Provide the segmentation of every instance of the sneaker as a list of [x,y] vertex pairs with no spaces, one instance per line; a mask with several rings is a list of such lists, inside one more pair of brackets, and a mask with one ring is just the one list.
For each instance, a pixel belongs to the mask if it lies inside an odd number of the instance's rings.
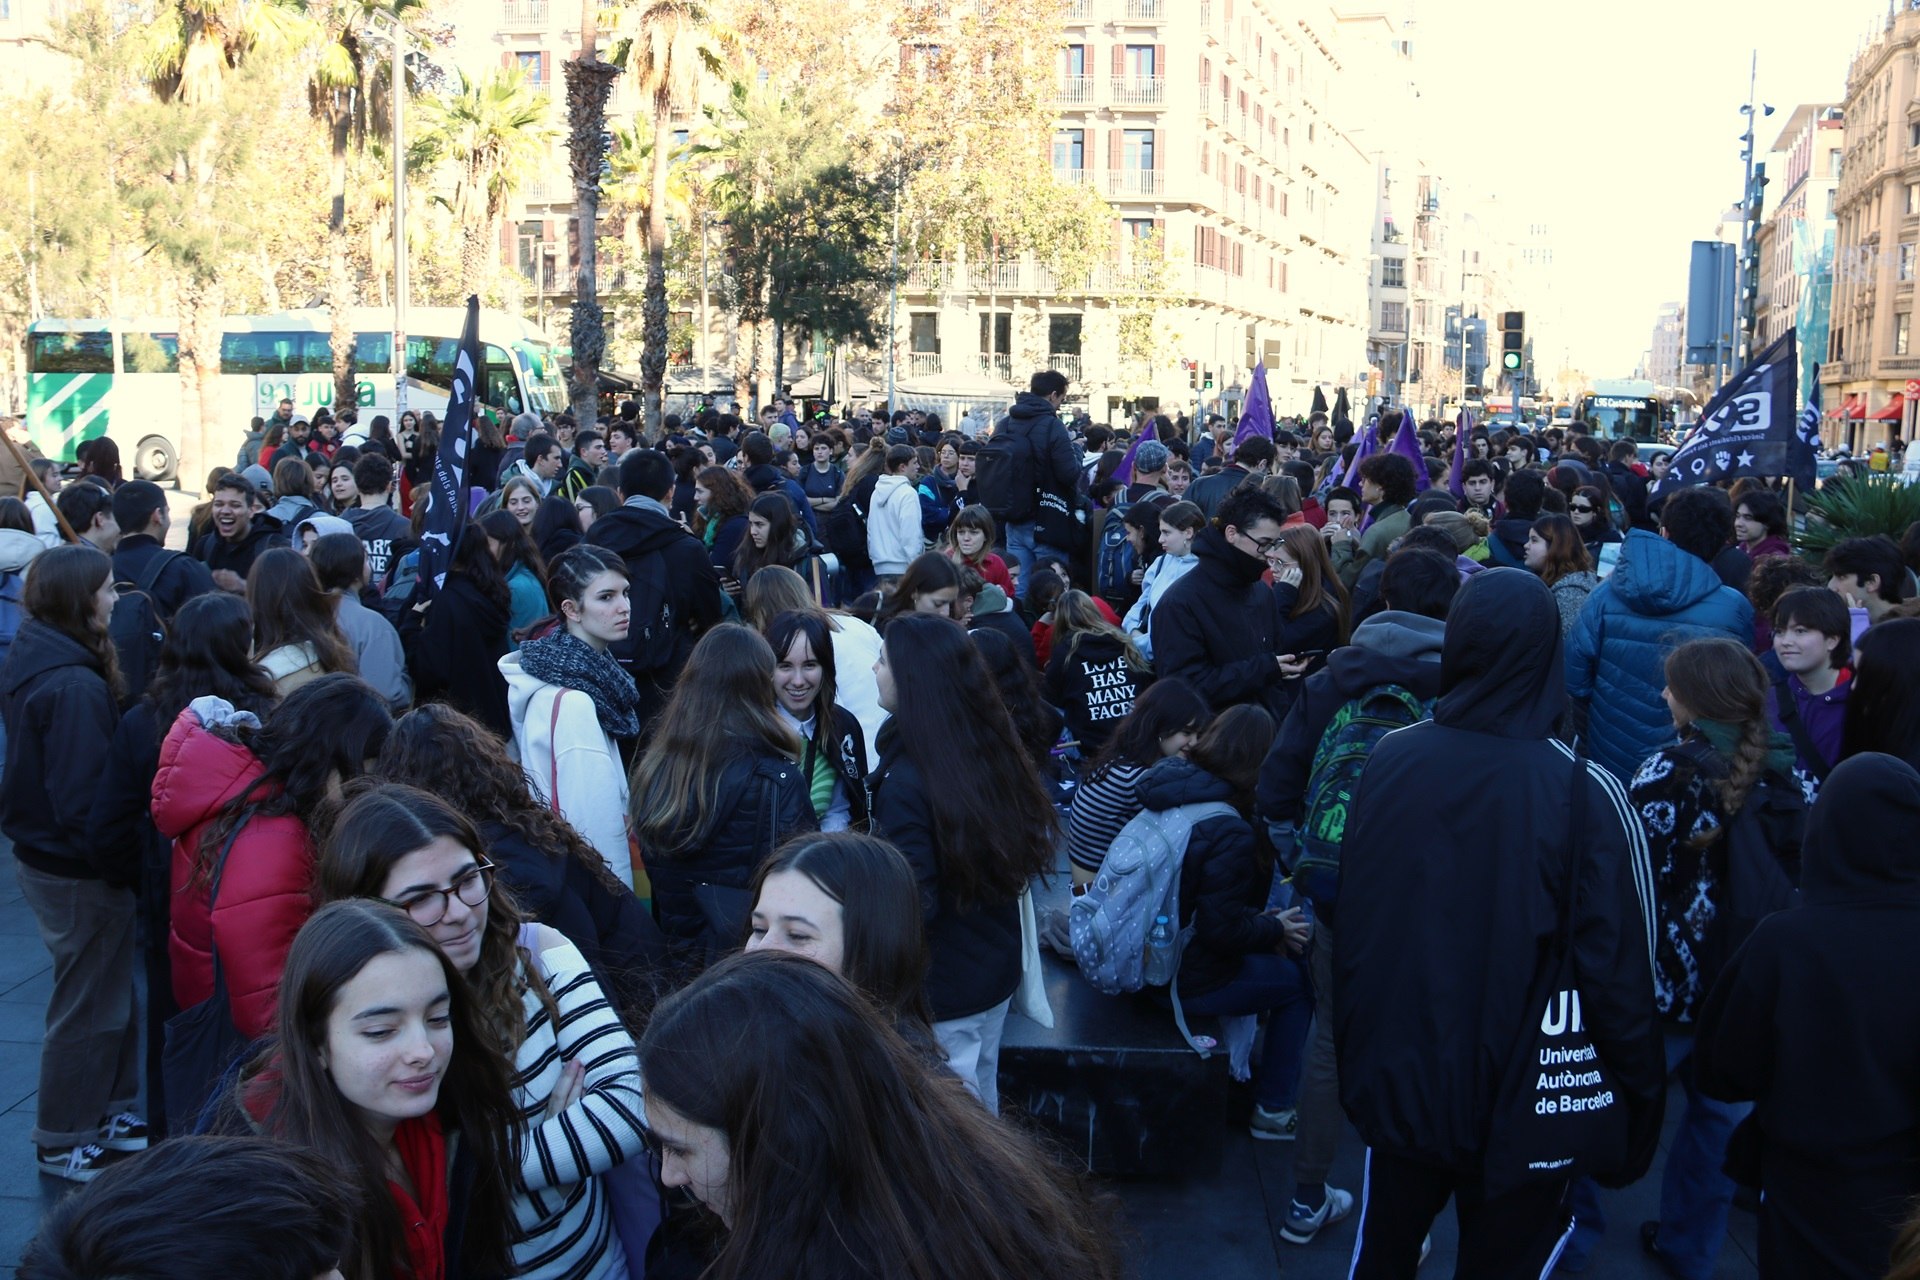
[[1310,1209],[1296,1200],[1291,1201],[1286,1219],[1279,1232],[1282,1239],[1294,1244],[1308,1244],[1324,1226],[1343,1219],[1351,1213],[1354,1203],[1352,1193],[1328,1185],[1325,1191],[1325,1201],[1316,1209]]
[[1254,1139],[1273,1141],[1294,1141],[1297,1130],[1297,1109],[1270,1110],[1256,1104],[1251,1117],[1249,1131]]
[[148,1124],[144,1119],[132,1113],[120,1113],[106,1121],[101,1128],[98,1145],[106,1150],[116,1152],[135,1152],[147,1149],[149,1142]]
[[97,1144],[87,1144],[67,1149],[50,1149],[37,1147],[39,1172],[74,1182],[88,1182],[98,1176],[116,1157]]

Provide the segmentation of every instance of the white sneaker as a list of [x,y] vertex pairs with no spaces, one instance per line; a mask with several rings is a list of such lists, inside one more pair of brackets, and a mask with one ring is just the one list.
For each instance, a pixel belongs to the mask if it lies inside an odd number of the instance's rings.
[[1354,1200],[1352,1193],[1327,1185],[1324,1202],[1317,1211],[1309,1210],[1297,1200],[1291,1201],[1287,1216],[1279,1232],[1282,1239],[1294,1244],[1308,1244],[1324,1226],[1343,1219],[1352,1212]]

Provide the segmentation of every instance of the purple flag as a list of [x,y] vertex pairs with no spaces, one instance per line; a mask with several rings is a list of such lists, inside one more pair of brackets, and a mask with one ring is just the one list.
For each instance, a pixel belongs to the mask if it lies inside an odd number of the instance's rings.
[[1411,413],[1403,415],[1399,429],[1388,451],[1407,457],[1414,469],[1416,494],[1430,487],[1428,471],[1413,425]]
[[1339,482],[1342,487],[1352,488],[1356,484],[1361,463],[1376,450],[1378,415],[1369,418],[1366,424],[1358,447],[1348,468]]
[[1272,439],[1274,432],[1274,422],[1264,362],[1255,364],[1240,421],[1233,443],[1236,448],[1245,440],[1256,435]]
[[1456,421],[1456,436],[1449,475],[1449,492],[1458,500],[1464,501],[1463,472],[1466,459],[1466,445],[1475,424],[1470,410],[1463,409]]
[[1155,438],[1155,430],[1151,424],[1129,446],[1122,460],[1112,474],[1112,478],[1124,485],[1130,485],[1132,481],[1132,469],[1135,455],[1141,443],[1148,439]]

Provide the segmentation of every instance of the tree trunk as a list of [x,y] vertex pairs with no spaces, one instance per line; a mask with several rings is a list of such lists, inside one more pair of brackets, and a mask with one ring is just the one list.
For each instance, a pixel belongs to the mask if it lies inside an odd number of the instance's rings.
[[348,254],[346,209],[350,118],[343,112],[331,127],[330,173],[333,191],[328,228],[328,304],[330,319],[330,354],[334,386],[332,403],[336,412],[358,406],[353,364],[354,338],[348,310],[354,301]]
[[757,340],[757,327],[750,322],[743,319],[736,322],[731,359],[735,399],[743,412],[750,403],[753,363],[752,352]]
[[221,417],[220,388],[220,349],[224,295],[216,277],[200,278],[191,267],[182,271],[178,283],[180,320],[179,349],[182,395],[181,425],[178,454],[178,474],[184,488],[202,485],[209,467],[211,446],[218,441]]
[[668,307],[665,262],[667,232],[666,195],[671,130],[671,92],[664,88],[653,98],[654,131],[648,216],[648,257],[643,309],[641,373],[647,433],[657,436],[661,428],[668,339]]
[[595,0],[583,0],[582,48],[578,57],[564,65],[568,97],[570,167],[576,194],[579,258],[570,324],[571,367],[569,377],[569,404],[581,430],[597,425],[598,384],[605,352],[604,312],[597,299],[597,226],[606,106],[616,68],[598,59]]
[[783,393],[784,379],[784,367],[786,354],[784,345],[786,336],[784,321],[776,315],[773,319],[773,334],[772,389],[767,398]]

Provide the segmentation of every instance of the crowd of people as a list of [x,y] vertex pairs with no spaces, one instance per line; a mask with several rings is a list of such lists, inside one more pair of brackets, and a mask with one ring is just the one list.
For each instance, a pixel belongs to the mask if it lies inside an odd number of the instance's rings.
[[[627,404],[602,432],[562,414],[476,421],[464,516],[441,583],[423,577],[420,552],[441,425],[430,416],[258,419],[174,551],[165,492],[121,475],[111,440],[90,441],[78,476],[39,466],[32,500],[0,499],[0,822],[54,969],[33,1136],[42,1173],[88,1185],[49,1215],[20,1275],[159,1277],[218,1270],[297,1277],[1117,1277],[1127,1270],[1111,1203],[1002,1107],[1000,1053],[1008,1017],[1032,1010],[1042,947],[1158,1016],[1217,1020],[1248,1134],[1295,1148],[1282,1239],[1303,1245],[1352,1217],[1354,1277],[1411,1276],[1452,1199],[1462,1277],[1583,1271],[1607,1227],[1599,1191],[1650,1175],[1671,1079],[1683,1108],[1639,1242],[1674,1277],[1711,1277],[1742,1187],[1757,1189],[1763,1276],[1920,1277],[1920,1048],[1904,934],[1920,877],[1900,834],[1920,808],[1920,535],[1843,539],[1821,558],[1795,555],[1789,497],[1763,481],[1690,488],[1581,425],[1533,434],[1379,418],[1229,425],[1142,414],[1125,432],[1061,416],[1069,381],[1045,371],[989,430],[950,431],[931,413],[799,415],[778,397],[747,422],[711,406],[648,431]],[[1349,1124],[1366,1144],[1363,1187],[1328,1183]],[[1032,890],[1059,875],[1069,907],[1036,912]]]

